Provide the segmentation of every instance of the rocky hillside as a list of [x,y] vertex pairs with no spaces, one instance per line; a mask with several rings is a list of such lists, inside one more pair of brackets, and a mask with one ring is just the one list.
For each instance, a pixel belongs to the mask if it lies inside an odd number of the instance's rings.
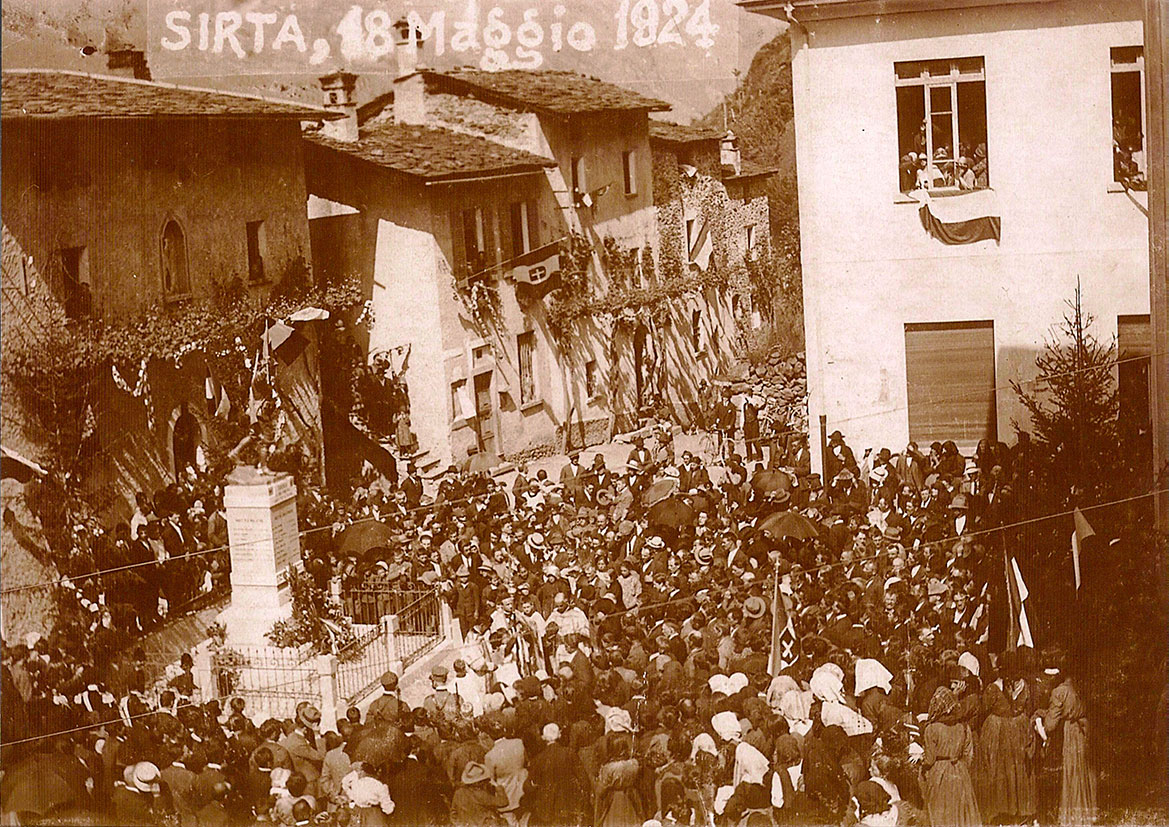
[[[739,138],[745,163],[778,169],[779,173],[769,181],[769,190],[772,238],[777,252],[789,267],[798,273],[799,258],[798,208],[796,182],[790,43],[785,30],[759,49],[737,89],[726,98],[723,104],[710,111],[701,121],[705,125],[721,129],[725,121]],[[792,292],[798,295],[798,279],[792,279]]]

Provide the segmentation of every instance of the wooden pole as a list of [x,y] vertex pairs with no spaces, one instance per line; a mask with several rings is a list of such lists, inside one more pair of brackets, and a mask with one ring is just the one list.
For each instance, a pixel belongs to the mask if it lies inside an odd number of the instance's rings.
[[826,491],[830,482],[827,473],[827,469],[828,463],[827,458],[828,450],[827,446],[826,415],[822,414],[819,417],[819,433],[821,468],[820,466],[821,480]]
[[[1149,207],[1149,243],[1151,346],[1149,390],[1154,490],[1167,488],[1166,470],[1169,466],[1169,356],[1166,352],[1169,347],[1169,191],[1169,107],[1166,74],[1169,69],[1169,0],[1144,0],[1144,50],[1146,95],[1146,129]],[[1169,530],[1169,493],[1158,493],[1153,496],[1157,526],[1160,531]]]

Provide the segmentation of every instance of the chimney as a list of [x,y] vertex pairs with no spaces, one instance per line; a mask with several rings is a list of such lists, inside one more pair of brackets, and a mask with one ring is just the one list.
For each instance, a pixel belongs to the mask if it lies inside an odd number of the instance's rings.
[[732,131],[728,131],[720,141],[720,161],[723,175],[736,176],[742,173],[741,154],[738,139]]
[[419,56],[424,44],[421,33],[411,26],[404,16],[396,22],[393,27],[395,31],[395,54],[397,69],[397,78],[406,77],[415,73],[419,68]]
[[118,47],[107,52],[107,67],[109,74],[118,76],[131,77],[142,80],[151,80],[151,76],[148,68],[144,51],[137,49],[125,47]]
[[345,117],[337,120],[325,121],[322,126],[322,134],[336,140],[353,142],[358,139],[357,107],[354,98],[354,92],[357,75],[347,72],[339,71],[318,78],[324,97],[324,107],[330,111],[344,113]]

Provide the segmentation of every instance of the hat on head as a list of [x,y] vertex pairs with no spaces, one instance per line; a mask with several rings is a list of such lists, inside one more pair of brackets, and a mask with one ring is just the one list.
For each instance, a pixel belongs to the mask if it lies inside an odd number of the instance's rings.
[[449,671],[447,667],[440,665],[435,665],[431,671],[431,679],[445,682],[449,676]]
[[561,735],[561,731],[559,727],[556,723],[552,722],[544,725],[541,738],[547,743],[552,743],[558,741]]
[[399,679],[396,673],[392,671],[386,671],[381,678],[381,683],[384,689],[392,691],[397,689],[399,684]]
[[696,547],[693,552],[695,561],[700,565],[705,566],[712,564],[713,560],[713,553],[711,549],[704,547]]
[[655,549],[665,549],[665,541],[660,535],[654,535],[646,539],[645,546]]
[[928,581],[927,592],[927,596],[938,596],[946,594],[947,590],[946,584],[938,578],[932,578]]
[[482,763],[471,761],[466,764],[462,773],[461,780],[461,784],[469,786],[491,780],[491,775]]
[[138,763],[127,769],[126,773],[127,779],[134,788],[143,793],[159,793],[161,788],[159,783],[160,771],[156,765],[150,762],[144,761]]
[[526,539],[526,542],[529,548],[536,550],[543,550],[546,546],[544,535],[538,532],[530,534]]
[[774,504],[781,505],[788,503],[791,499],[791,496],[787,489],[780,489],[771,495],[770,499]]
[[750,596],[744,602],[743,607],[744,615],[749,618],[755,619],[763,617],[767,608],[766,603],[762,597],[756,596]]
[[957,662],[959,666],[963,667],[975,677],[979,677],[980,673],[980,664],[976,656],[969,652],[963,652],[959,657]]
[[321,720],[321,712],[314,706],[309,705],[300,710],[297,714],[296,720],[299,724],[311,727],[317,726]]
[[888,540],[896,541],[901,539],[902,530],[899,526],[891,525],[886,527],[883,533],[883,537]]
[[956,510],[965,510],[968,508],[966,495],[960,493],[955,495],[951,501],[949,507]]

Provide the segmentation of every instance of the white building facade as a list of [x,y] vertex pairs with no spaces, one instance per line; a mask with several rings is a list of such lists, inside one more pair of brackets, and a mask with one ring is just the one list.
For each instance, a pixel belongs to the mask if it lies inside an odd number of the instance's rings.
[[954,439],[967,454],[982,437],[1012,442],[1016,423],[1026,431],[1027,417],[1009,383],[1034,380],[1036,357],[1079,285],[1099,339],[1119,335],[1120,358],[1149,354],[1147,193],[1143,191],[1141,3],[1009,2],[951,0],[926,3],[837,1],[784,3],[746,2],[750,10],[790,19],[812,452],[818,463],[821,415],[828,433],[839,429],[856,450]]

